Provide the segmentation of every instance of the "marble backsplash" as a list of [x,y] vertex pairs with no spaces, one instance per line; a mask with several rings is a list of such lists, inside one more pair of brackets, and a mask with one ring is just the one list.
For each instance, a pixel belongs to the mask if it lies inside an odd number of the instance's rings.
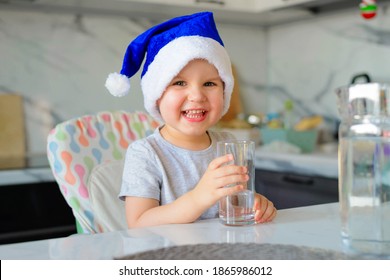
[[[104,86],[108,73],[120,71],[125,50],[129,43],[139,34],[156,23],[146,19],[136,19],[120,17],[86,16],[63,14],[28,12],[0,11],[0,90],[0,94],[7,93],[18,94],[24,96],[24,104],[28,152],[33,155],[46,153],[46,138],[51,128],[57,123],[86,114],[92,114],[102,110],[144,110],[140,84],[139,73],[131,79],[132,86],[131,94],[122,98],[117,98],[110,95]],[[265,68],[265,56],[259,54],[248,58],[247,53],[264,54],[266,43],[263,30],[253,27],[226,24],[218,27],[239,74],[249,81],[265,84],[266,75]],[[259,94],[257,90],[243,86],[244,98],[249,99],[253,96],[258,99]]]
[[[139,75],[132,79],[132,93],[124,98],[113,98],[103,86],[108,73],[120,70],[123,54],[129,42],[137,35],[155,23],[147,19],[135,19],[119,17],[85,16],[68,14],[4,11],[0,11],[0,93],[20,94],[24,97],[28,152],[32,154],[44,154],[46,150],[46,137],[50,130],[56,123],[85,114],[94,113],[101,110],[143,110],[143,99],[139,85]],[[299,115],[322,114],[331,119],[338,119],[335,93],[335,88],[350,83],[353,76],[360,73],[368,73],[373,81],[390,82],[390,16],[386,5],[379,7],[377,16],[369,22],[360,16],[358,8],[329,14],[287,24],[264,28],[253,26],[226,24],[217,24],[226,46],[237,69],[242,102],[246,113],[266,113],[282,110],[285,99],[293,99]]]
[[335,89],[351,83],[353,76],[366,72],[371,78],[372,82],[381,82],[390,83],[390,12],[387,5],[378,6],[378,12],[375,18],[366,21],[360,14],[358,6],[354,9],[341,12],[337,12],[288,25],[278,26],[272,28],[269,33],[267,58],[269,62],[267,67],[268,77],[267,83],[268,95],[267,109],[277,111],[282,109],[283,100],[289,98],[295,101],[297,112],[301,115],[320,114],[332,119],[338,117]]

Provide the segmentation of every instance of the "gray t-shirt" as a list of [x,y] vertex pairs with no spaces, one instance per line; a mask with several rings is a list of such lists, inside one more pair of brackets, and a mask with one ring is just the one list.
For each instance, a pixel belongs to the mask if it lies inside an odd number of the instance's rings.
[[[157,199],[161,206],[172,202],[195,187],[205,172],[209,164],[216,156],[216,142],[222,140],[234,139],[233,135],[227,132],[221,132],[209,131],[209,135],[212,143],[208,148],[200,151],[192,151],[177,147],[168,142],[162,137],[158,127],[153,134],[145,138],[135,141],[129,145],[126,154],[121,190],[119,196],[123,201],[126,196],[130,196]],[[199,219],[217,218],[218,209],[218,205],[216,204],[204,212]]]

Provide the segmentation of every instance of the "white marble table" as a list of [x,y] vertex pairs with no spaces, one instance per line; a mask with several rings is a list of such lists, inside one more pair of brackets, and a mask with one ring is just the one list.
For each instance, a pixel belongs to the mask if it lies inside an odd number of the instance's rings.
[[320,205],[280,210],[275,220],[270,223],[244,227],[230,227],[222,225],[215,219],[188,224],[176,225],[167,225],[90,235],[74,235],[64,238],[53,239],[4,245],[0,245],[0,259],[4,260],[9,259],[110,259],[117,258],[127,255],[162,248],[181,245],[213,243],[247,243],[270,244],[287,244],[299,246],[305,246],[342,252],[343,248],[340,235],[340,224],[338,210],[338,203]]

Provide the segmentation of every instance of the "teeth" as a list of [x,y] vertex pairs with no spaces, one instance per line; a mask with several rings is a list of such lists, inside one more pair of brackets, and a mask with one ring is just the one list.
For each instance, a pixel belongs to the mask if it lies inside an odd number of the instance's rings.
[[203,113],[201,114],[205,113],[205,110],[186,110],[185,113],[188,114],[198,114]]
[[187,118],[198,118],[202,116],[199,116],[205,114],[206,111],[204,110],[185,110],[184,112]]

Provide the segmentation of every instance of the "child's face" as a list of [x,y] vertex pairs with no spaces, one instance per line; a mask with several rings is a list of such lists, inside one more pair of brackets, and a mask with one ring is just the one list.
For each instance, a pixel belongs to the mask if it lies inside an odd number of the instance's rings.
[[167,87],[164,93],[157,103],[162,117],[166,125],[171,127],[183,134],[192,136],[196,135],[200,135],[206,132],[206,130],[217,123],[221,117],[224,104],[224,85],[220,77],[216,68],[205,60],[197,59],[189,62],[171,82]]

